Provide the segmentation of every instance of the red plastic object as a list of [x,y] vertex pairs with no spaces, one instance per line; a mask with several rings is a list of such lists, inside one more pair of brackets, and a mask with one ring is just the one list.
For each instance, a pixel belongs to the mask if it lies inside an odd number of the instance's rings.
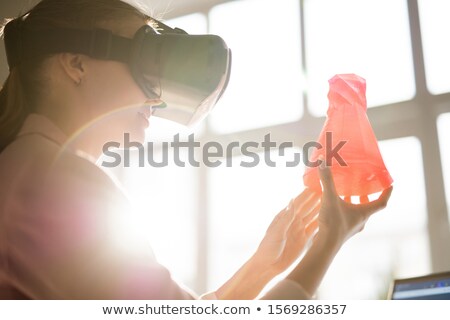
[[[392,185],[393,180],[386,168],[379,150],[378,143],[366,113],[367,107],[365,94],[366,90],[366,83],[364,79],[354,74],[344,74],[335,76],[329,80],[330,89],[328,94],[329,104],[326,121],[319,137],[318,142],[322,148],[316,147],[310,156],[310,164],[316,162],[321,155],[331,168],[338,194],[342,196],[365,196],[382,191]],[[303,179],[306,186],[316,190],[321,190],[321,186],[317,166],[307,166]],[[333,156],[332,149],[337,150],[338,156]],[[338,146],[347,141],[342,147]]]

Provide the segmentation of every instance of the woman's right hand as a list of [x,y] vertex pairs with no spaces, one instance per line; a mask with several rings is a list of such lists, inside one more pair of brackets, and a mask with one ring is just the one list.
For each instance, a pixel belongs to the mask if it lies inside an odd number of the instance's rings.
[[360,204],[352,204],[348,198],[344,200],[339,197],[336,191],[332,174],[330,168],[323,165],[319,169],[320,178],[323,186],[323,192],[321,202],[321,208],[318,219],[319,225],[318,237],[324,238],[341,246],[344,242],[363,229],[370,216],[381,209],[385,208],[393,190],[392,186],[385,190],[376,201],[369,202],[368,196],[360,197]]
[[321,166],[319,172],[323,188],[321,202],[321,206],[318,219],[319,229],[311,247],[295,269],[288,275],[288,279],[296,282],[312,297],[315,293],[325,274],[337,253],[346,240],[363,229],[365,224],[372,214],[382,209],[386,206],[392,191],[392,187],[385,190],[377,200],[369,202],[368,197],[361,197],[361,204],[353,204],[340,198],[336,191],[331,171],[329,167]]

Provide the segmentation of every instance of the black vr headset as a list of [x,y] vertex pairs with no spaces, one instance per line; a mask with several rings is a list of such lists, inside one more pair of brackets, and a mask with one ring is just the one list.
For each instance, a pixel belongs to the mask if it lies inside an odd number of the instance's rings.
[[157,20],[158,26],[156,30],[148,25],[144,26],[137,31],[133,39],[127,38],[112,34],[109,30],[98,29],[90,30],[63,28],[21,31],[22,17],[11,21],[6,26],[4,32],[6,52],[10,70],[22,63],[37,56],[67,52],[85,54],[95,59],[119,61],[128,64],[133,77],[148,99],[160,99],[164,103],[155,110],[154,115],[188,126],[195,125],[209,113],[220,98],[228,84],[231,66],[231,52],[222,38],[215,35],[190,35],[178,28],[173,29]]

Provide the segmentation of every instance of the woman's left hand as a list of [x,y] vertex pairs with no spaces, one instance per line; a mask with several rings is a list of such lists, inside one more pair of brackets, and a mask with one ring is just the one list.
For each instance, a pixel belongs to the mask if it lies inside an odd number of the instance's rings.
[[252,259],[254,265],[273,273],[274,276],[286,270],[301,254],[310,240],[317,230],[318,226],[317,216],[320,209],[320,195],[315,194],[311,189],[305,189],[301,194],[291,201],[287,207],[279,212],[268,228],[265,235]]

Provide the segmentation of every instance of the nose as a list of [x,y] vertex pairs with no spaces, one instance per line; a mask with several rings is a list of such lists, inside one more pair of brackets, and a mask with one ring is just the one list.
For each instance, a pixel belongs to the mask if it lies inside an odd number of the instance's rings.
[[160,105],[164,103],[162,100],[158,99],[150,99],[146,101],[145,104],[146,105],[153,107],[158,107],[156,106]]
[[166,103],[163,101],[159,99],[156,99],[152,100],[148,100],[145,104],[151,108],[151,114],[153,115],[156,109],[162,109],[167,107]]

